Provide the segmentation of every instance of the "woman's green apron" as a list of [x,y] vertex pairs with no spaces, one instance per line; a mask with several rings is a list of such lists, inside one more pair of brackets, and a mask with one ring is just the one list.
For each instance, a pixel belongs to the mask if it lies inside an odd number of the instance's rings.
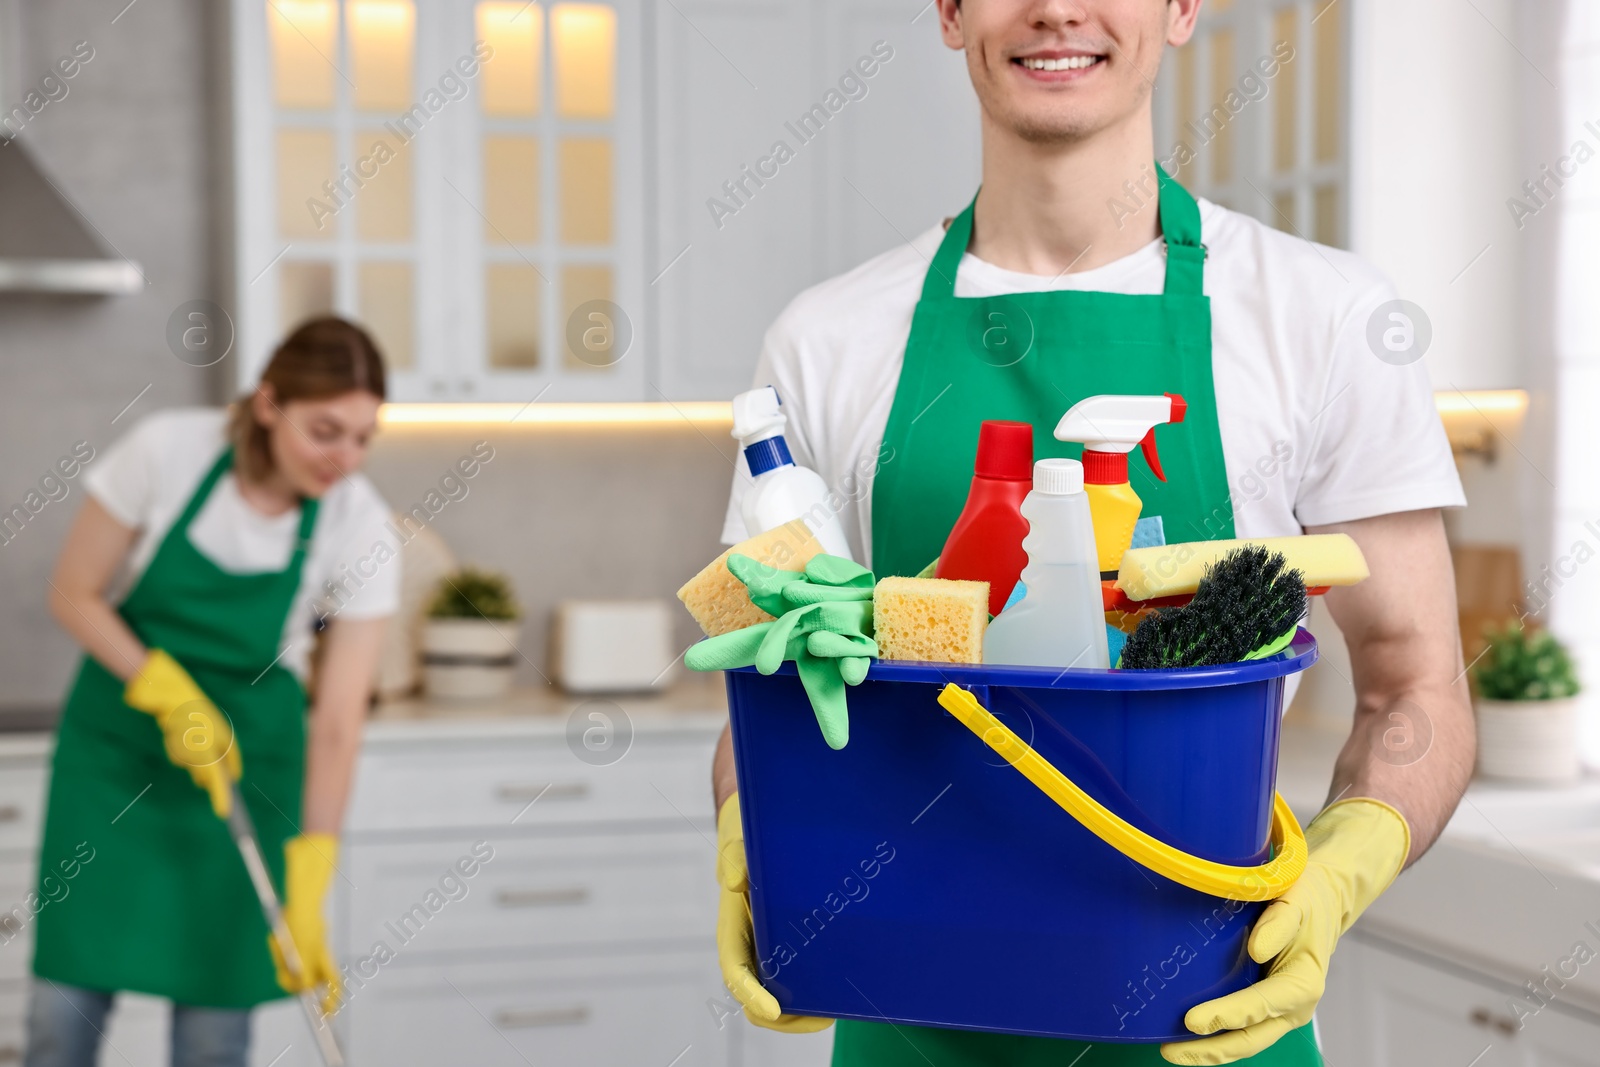
[[[268,931],[237,848],[187,771],[170,763],[154,719],[124,704],[122,682],[86,655],[64,708],[55,751],[40,867],[41,886],[65,884],[68,894],[38,912],[34,972],[41,977],[89,989],[148,993],[193,1006],[245,1008],[287,995],[277,986],[267,944]],[[280,663],[279,641],[296,593],[319,505],[313,499],[301,503],[296,545],[286,570],[273,573],[229,574],[198,551],[189,540],[190,525],[233,461],[231,448],[216,460],[118,612],[146,647],[162,648],[183,666],[232,724],[243,761],[242,791],[273,879],[282,891],[283,843],[298,831],[304,768],[306,695],[297,678]],[[83,842],[94,854],[70,882],[47,881]]]
[[[978,298],[956,298],[953,285],[972,232],[972,205],[953,221],[926,275],[884,440],[893,451],[876,476],[872,506],[872,566],[877,575],[914,575],[937,556],[965,501],[983,419],[1023,420],[1034,425],[1036,457],[1080,457],[1081,445],[1055,441],[1052,430],[1063,413],[1076,401],[1096,394],[1182,394],[1188,404],[1185,422],[1162,438],[1162,458],[1167,480],[1159,483],[1140,462],[1129,465],[1146,516],[1161,516],[1168,541],[1232,538],[1235,530],[1213,386],[1210,307],[1202,288],[1205,253],[1196,201],[1158,167],[1160,225],[1165,238],[1166,276],[1161,296],[1061,290]],[[834,1067],[964,1067],[1105,1067],[1163,1064],[1156,1045],[1086,1045],[1076,1042],[841,1020],[836,1027]],[[1281,1067],[1322,1064],[1308,1025],[1245,1063]]]

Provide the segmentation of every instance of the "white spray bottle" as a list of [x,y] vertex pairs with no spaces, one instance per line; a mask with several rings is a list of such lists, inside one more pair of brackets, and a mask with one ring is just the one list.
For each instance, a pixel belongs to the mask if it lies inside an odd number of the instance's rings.
[[1084,487],[1084,466],[1077,460],[1052,458],[1035,462],[1033,486],[1020,508],[1030,527],[1022,543],[1029,560],[1020,577],[1026,594],[990,622],[983,639],[983,663],[1070,668],[1108,668],[1109,659],[1094,531]]
[[750,537],[796,519],[804,519],[827,554],[854,559],[835,509],[828,503],[829,489],[817,472],[794,463],[783,434],[787,422],[776,390],[770,386],[739,394],[733,401],[733,436],[739,440],[754,481],[742,498],[742,515]]

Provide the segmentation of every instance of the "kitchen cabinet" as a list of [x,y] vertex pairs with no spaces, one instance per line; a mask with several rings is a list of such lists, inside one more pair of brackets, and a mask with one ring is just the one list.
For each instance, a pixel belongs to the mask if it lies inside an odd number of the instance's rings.
[[1519,1021],[1512,1004],[1531,1005],[1517,981],[1509,976],[1488,976],[1357,931],[1346,937],[1333,959],[1328,990],[1318,1012],[1318,1024],[1329,1064],[1360,1063],[1375,1067],[1405,1067],[1425,1063],[1455,1063],[1477,1067],[1576,1067],[1594,1062],[1594,1049],[1600,1046],[1600,1015],[1558,1001]]
[[240,388],[252,386],[279,339],[305,318],[334,312],[364,324],[390,365],[390,399],[421,401],[638,399],[645,374],[629,322],[643,304],[643,16],[639,0],[538,3],[501,0],[235,0],[230,7],[233,87],[235,378]]
[[799,291],[902,243],[961,210],[976,192],[980,162],[977,107],[961,55],[942,46],[933,8],[912,19],[903,3],[826,0],[810,4],[773,0],[731,4],[717,0],[675,0],[656,9],[653,215],[658,236],[651,291],[659,312],[660,380],[663,393],[675,399],[717,399],[749,387],[764,331]]
[[[565,715],[480,717],[372,723],[363,749],[328,910],[334,952],[346,972],[347,1002],[334,1021],[352,1067],[462,1062],[489,1067],[524,1063],[669,1064],[679,1067],[826,1064],[826,1058],[741,1057],[738,1029],[749,1025],[712,1010],[725,999],[715,955],[715,823],[706,775],[724,714],[708,710],[633,714],[631,744],[610,766],[583,762],[568,745]],[[47,739],[0,744],[0,899],[19,904],[31,888],[46,776]],[[122,996],[114,1010],[101,1063],[153,1067],[167,1062],[167,1005],[154,997]],[[21,923],[0,946],[0,1065],[20,1062],[32,929]],[[294,1001],[259,1009],[254,1018],[253,1067],[316,1067],[317,1059]]]
[[959,210],[975,192],[979,171],[977,110],[961,55],[943,48],[932,7],[915,16],[888,0],[605,0],[601,2],[481,0],[232,0],[235,382],[248,388],[286,330],[313,313],[338,312],[371,329],[391,365],[390,399],[416,401],[720,400],[749,386],[763,331],[798,291],[904,241]]
[[727,1025],[736,1029],[734,1033],[739,1050],[739,1064],[743,1067],[830,1067],[834,1033],[833,1028],[810,1034],[785,1034],[753,1026],[738,1018],[729,1020]]

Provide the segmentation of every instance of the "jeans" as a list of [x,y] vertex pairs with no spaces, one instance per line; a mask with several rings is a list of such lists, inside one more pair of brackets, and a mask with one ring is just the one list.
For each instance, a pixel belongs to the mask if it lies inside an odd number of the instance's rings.
[[[113,999],[111,993],[80,988],[35,978],[29,1007],[24,1067],[94,1067]],[[250,1039],[250,1012],[246,1010],[204,1008],[173,1004],[171,1028],[171,1067],[247,1067]]]

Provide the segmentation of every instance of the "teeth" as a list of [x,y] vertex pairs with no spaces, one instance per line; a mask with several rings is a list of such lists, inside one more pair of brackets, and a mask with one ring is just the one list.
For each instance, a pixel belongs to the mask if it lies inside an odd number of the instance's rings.
[[1030,57],[1021,59],[1022,65],[1028,69],[1050,71],[1080,69],[1093,65],[1099,57],[1091,56],[1075,56],[1059,59],[1037,58]]

